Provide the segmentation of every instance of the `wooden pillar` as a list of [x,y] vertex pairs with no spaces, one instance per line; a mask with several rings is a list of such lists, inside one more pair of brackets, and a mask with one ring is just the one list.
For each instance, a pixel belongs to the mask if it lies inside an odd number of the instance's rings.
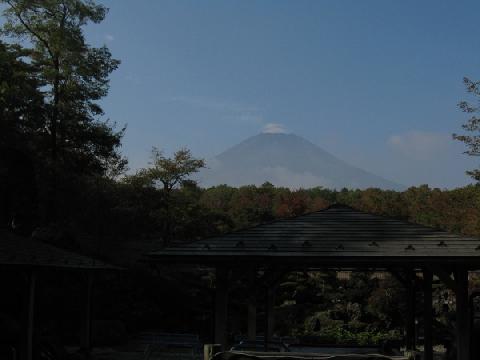
[[433,360],[433,317],[432,294],[432,284],[433,276],[432,272],[428,269],[423,269],[423,277],[424,285],[423,289],[424,295],[424,354],[424,360]]
[[415,350],[416,346],[415,339],[415,305],[416,301],[415,280],[416,276],[414,270],[407,270],[407,301],[406,338],[406,350]]
[[275,295],[276,285],[270,285],[266,287],[265,304],[265,336],[264,338],[265,342],[264,347],[266,352],[268,348],[268,343],[270,343],[274,333],[275,327],[275,313],[274,309],[275,305]]
[[220,344],[223,350],[225,350],[227,343],[227,326],[228,296],[228,292],[229,270],[225,268],[221,267],[217,267],[216,272],[216,280],[215,303],[215,318],[214,339],[216,344]]
[[248,312],[247,317],[247,330],[248,340],[252,341],[256,341],[256,329],[257,315],[256,292],[256,269],[252,269],[250,273],[249,282],[249,293],[247,301],[248,302],[247,307],[248,307],[247,312]]
[[256,339],[256,326],[257,316],[256,311],[257,313],[256,300],[254,296],[254,295],[249,297],[248,302],[248,327],[247,332],[248,336],[248,340],[253,341],[257,340]]
[[32,360],[33,356],[33,343],[34,329],[35,295],[37,275],[34,270],[30,270],[27,276],[25,304],[26,304],[25,315],[25,325],[24,342],[25,346],[23,351],[21,353],[21,358],[25,360]]
[[92,306],[93,284],[93,274],[90,270],[86,273],[87,279],[86,289],[85,296],[85,305],[83,317],[83,321],[81,341],[81,347],[84,352],[90,353],[92,348],[91,340],[92,318]]
[[470,321],[469,317],[470,313],[469,309],[468,288],[468,271],[463,268],[457,268],[455,273],[456,295],[456,333],[457,355],[457,360],[470,360]]

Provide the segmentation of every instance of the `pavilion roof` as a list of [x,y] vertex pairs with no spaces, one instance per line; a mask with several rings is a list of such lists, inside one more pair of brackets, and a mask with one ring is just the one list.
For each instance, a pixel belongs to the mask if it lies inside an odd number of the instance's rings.
[[0,231],[0,266],[19,266],[42,267],[65,268],[103,270],[112,269],[119,269],[119,268],[87,256],[81,255],[71,251],[62,249],[52,245],[30,238],[19,236],[7,231]]
[[185,244],[177,245],[149,253],[149,258],[154,261],[198,263],[243,262],[260,262],[285,264],[289,263],[302,264],[335,265],[372,265],[414,262],[429,262],[473,264],[480,265],[480,239],[463,236],[395,219],[368,213],[340,205],[334,205],[326,209],[292,218],[278,220],[219,236]]

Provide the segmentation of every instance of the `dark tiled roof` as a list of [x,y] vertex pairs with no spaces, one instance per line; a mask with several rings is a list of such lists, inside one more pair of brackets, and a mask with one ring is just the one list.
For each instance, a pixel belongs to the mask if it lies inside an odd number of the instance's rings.
[[5,266],[27,266],[48,267],[67,268],[90,269],[120,269],[116,267],[94,259],[89,257],[85,256],[50,245],[34,239],[18,236],[4,230],[0,230],[0,265]]
[[202,259],[213,261],[223,259],[235,260],[254,259],[278,259],[278,261],[305,261],[359,259],[379,262],[385,259],[403,261],[425,259],[437,259],[458,261],[467,259],[472,262],[480,263],[480,239],[462,236],[394,219],[362,212],[348,207],[335,205],[327,209],[292,218],[279,220],[220,236],[149,253],[150,258],[167,261],[172,259],[192,261]]

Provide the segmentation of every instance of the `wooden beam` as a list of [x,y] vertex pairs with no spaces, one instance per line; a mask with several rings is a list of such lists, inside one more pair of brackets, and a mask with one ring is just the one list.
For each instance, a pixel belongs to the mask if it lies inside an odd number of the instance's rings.
[[406,335],[406,349],[411,351],[416,349],[415,318],[416,293],[415,284],[415,279],[416,275],[413,270],[407,270],[407,286],[406,290],[407,296],[407,302]]
[[423,360],[433,360],[433,321],[432,290],[432,286],[433,276],[432,272],[428,269],[423,269],[423,281],[424,303],[424,355]]
[[84,352],[88,354],[91,352],[92,348],[91,338],[92,320],[92,308],[93,286],[93,274],[90,270],[86,274],[87,280],[86,284],[85,301],[85,305],[83,317],[84,321],[81,342],[81,347]]
[[215,343],[221,345],[222,350],[225,350],[227,343],[228,297],[229,269],[222,267],[216,267],[216,280],[215,303],[215,320],[214,337]]
[[468,285],[468,270],[464,268],[458,267],[455,272],[456,294],[456,333],[457,355],[457,360],[470,360],[470,319]]

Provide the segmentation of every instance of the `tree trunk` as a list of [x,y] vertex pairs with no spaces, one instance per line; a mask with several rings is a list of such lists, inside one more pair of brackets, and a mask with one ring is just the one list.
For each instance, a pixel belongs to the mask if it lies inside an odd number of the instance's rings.
[[46,218],[48,224],[56,221],[57,217],[57,200],[58,168],[58,150],[57,133],[59,113],[60,93],[59,94],[60,78],[59,60],[58,59],[54,59],[54,63],[56,74],[53,86],[53,104],[50,127],[51,147],[51,175],[49,192],[47,201]]

